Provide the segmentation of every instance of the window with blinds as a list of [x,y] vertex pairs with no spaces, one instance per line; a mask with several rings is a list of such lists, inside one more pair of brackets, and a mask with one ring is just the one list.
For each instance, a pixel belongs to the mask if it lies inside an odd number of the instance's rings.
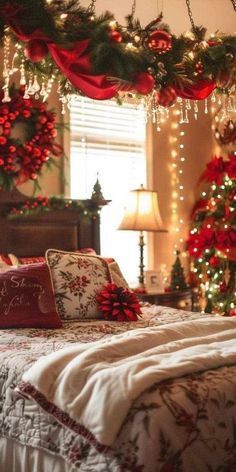
[[146,183],[146,163],[145,150],[146,128],[144,111],[131,104],[124,104],[120,107],[113,101],[94,101],[84,97],[80,97],[71,101],[70,112],[70,185],[72,198],[89,198],[94,184],[98,176],[104,197],[112,201],[101,213],[101,251],[102,255],[115,258],[118,262],[127,279],[131,283],[137,283],[139,257],[138,236],[137,232],[119,231],[117,228],[122,218],[128,191]]

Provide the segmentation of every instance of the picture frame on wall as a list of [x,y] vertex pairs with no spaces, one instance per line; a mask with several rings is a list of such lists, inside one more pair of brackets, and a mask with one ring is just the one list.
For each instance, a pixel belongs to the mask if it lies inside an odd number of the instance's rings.
[[148,270],[146,271],[145,272],[145,281],[146,281],[145,285],[147,293],[163,293],[164,291],[164,277],[162,271],[152,270]]

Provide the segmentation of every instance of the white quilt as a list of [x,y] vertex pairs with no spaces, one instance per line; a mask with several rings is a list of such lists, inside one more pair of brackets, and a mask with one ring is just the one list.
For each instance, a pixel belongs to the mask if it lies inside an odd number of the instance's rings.
[[134,330],[108,339],[87,344],[77,344],[40,358],[23,376],[23,381],[31,385],[49,401],[68,414],[71,419],[91,432],[99,443],[105,445],[112,445],[117,435],[133,401],[146,389],[155,383],[168,379],[236,363],[236,318],[230,318],[212,317],[208,316],[197,320],[172,323],[164,326]]

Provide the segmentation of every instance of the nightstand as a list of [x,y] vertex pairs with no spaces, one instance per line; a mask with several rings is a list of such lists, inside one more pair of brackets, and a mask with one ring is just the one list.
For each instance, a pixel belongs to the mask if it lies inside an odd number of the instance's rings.
[[192,289],[187,289],[183,291],[177,291],[161,293],[136,293],[136,294],[140,301],[147,302],[158,305],[181,309],[188,311],[192,311],[194,302],[194,295]]

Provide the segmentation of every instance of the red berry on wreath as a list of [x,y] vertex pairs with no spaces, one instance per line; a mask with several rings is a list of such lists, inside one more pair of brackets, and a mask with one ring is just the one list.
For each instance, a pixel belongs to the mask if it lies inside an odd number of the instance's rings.
[[39,122],[40,124],[44,124],[48,121],[47,120],[46,116],[42,115],[41,117],[40,115]]
[[7,141],[6,137],[2,136],[0,136],[0,145],[5,145]]
[[34,40],[30,40],[25,48],[24,53],[27,58],[28,59],[32,62],[39,62],[43,60],[48,53],[48,47],[45,41],[38,39],[32,39]]
[[52,129],[50,132],[50,134],[54,139],[57,135],[57,130],[56,129]]
[[5,130],[4,128],[3,135],[5,136],[9,136],[10,132],[11,132],[10,128],[6,128]]
[[25,118],[29,118],[31,116],[31,112],[29,110],[25,109],[24,109],[22,113]]
[[47,125],[47,129],[51,129],[50,130],[54,128],[54,124],[50,122],[48,122]]
[[9,151],[10,153],[14,153],[16,151],[16,147],[12,145],[13,146],[9,146]]
[[7,129],[11,128],[11,123],[7,121],[6,121],[4,125],[5,128]]
[[4,165],[4,161],[1,157],[0,160],[0,166]]
[[114,41],[118,43],[122,42],[123,37],[122,36],[120,32],[116,30],[112,30],[109,34],[109,35],[112,39]]
[[146,41],[146,44],[149,49],[154,52],[160,54],[162,54],[168,51],[172,48],[171,40],[171,36],[167,31],[157,30],[151,33]]
[[40,149],[36,147],[33,152],[33,154],[35,157],[39,157],[41,154],[41,150]]

